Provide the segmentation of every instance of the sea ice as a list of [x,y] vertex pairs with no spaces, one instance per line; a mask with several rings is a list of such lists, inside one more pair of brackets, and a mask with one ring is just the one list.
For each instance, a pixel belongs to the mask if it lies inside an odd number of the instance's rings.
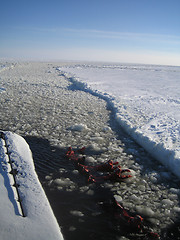
[[152,217],[153,217],[155,213],[153,211],[151,208],[143,206],[138,206],[137,204],[136,208],[137,212],[143,216]]
[[85,215],[80,211],[76,210],[71,210],[70,213],[75,216],[82,217]]
[[[163,164],[171,164],[171,172],[176,166],[178,172],[178,161],[173,163],[168,157],[173,157],[174,149],[178,150],[179,146],[177,126],[177,121],[165,114],[158,120],[160,115],[152,113],[148,107],[156,106],[154,110],[160,110],[163,104],[163,112],[167,108],[172,115],[178,106],[178,96],[168,97],[168,101],[164,101],[164,94],[162,99],[149,96],[146,90],[147,82],[151,88],[151,80],[146,80],[146,76],[152,77],[155,75],[149,74],[149,67],[143,70],[144,85],[139,84],[137,76],[134,83],[133,78],[143,68],[132,70],[132,66],[125,68],[117,66],[114,74],[117,76],[117,72],[125,73],[126,77],[122,83],[120,79],[122,91],[118,91],[122,98],[117,103],[115,94],[101,91],[101,80],[93,88],[93,82],[86,84],[77,84],[82,78],[73,80],[57,71],[54,63],[50,68],[47,63],[19,63],[12,69],[1,72],[1,85],[6,91],[1,92],[0,104],[3,109],[1,113],[1,128],[10,130],[25,136],[30,136],[33,143],[38,143],[35,147],[35,153],[38,153],[38,162],[36,159],[37,172],[45,171],[43,183],[50,190],[56,191],[57,195],[66,194],[71,197],[74,192],[75,196],[77,191],[87,199],[96,199],[96,188],[91,184],[86,187],[87,183],[81,175],[77,176],[78,172],[73,167],[69,161],[64,161],[63,153],[68,146],[77,147],[86,146],[87,156],[93,160],[93,165],[103,163],[109,160],[118,161],[121,166],[135,170],[135,177],[128,179],[134,181],[117,183],[108,181],[100,185],[103,189],[122,198],[122,205],[131,212],[136,213],[136,203],[145,214],[145,218],[152,219],[154,231],[160,232],[160,228],[167,228],[169,224],[175,222],[179,213],[179,189],[177,177],[169,173],[170,167],[164,167],[152,158],[128,136],[124,134],[119,125],[114,125],[114,116],[131,135],[151,152],[158,149]],[[165,139],[172,151],[168,150],[166,155],[162,144],[157,144],[153,137],[156,136],[157,143]],[[113,80],[110,84],[108,91],[112,89],[112,85],[116,86],[113,78],[113,71],[110,71],[109,76],[103,73],[105,78]],[[84,124],[88,129],[77,132],[69,129],[78,124],[81,130]],[[65,206],[61,202],[61,197],[54,199],[61,209]],[[86,210],[79,205],[76,209],[88,217]],[[65,221],[64,229],[74,225],[69,218],[69,222]],[[167,199],[166,203],[172,201],[174,205],[168,204],[163,204],[162,199]],[[72,198],[67,206],[72,210]],[[87,80],[86,76],[93,71],[85,71],[85,81]],[[112,65],[106,68],[106,74],[109,68],[113,69]],[[119,126],[115,130],[110,126]],[[2,169],[8,169],[2,163]],[[25,177],[24,171],[21,171],[22,177]],[[178,76],[177,69],[173,74]],[[144,129],[138,124],[143,123]],[[136,88],[142,86],[142,91]],[[142,200],[135,202],[130,196],[136,200]],[[41,142],[46,142],[42,147]],[[168,83],[174,83],[172,79]],[[59,221],[63,223],[59,215]],[[97,72],[102,70],[101,66]],[[165,74],[169,71],[163,70]],[[77,232],[80,230],[75,226]],[[87,195],[94,192],[94,195]],[[135,127],[140,127],[140,131]],[[94,141],[99,139],[103,141]],[[61,190],[60,194],[57,190]]]
[[72,64],[57,68],[59,72],[63,71],[63,74],[72,82],[81,88],[81,90],[87,91],[106,100],[110,107],[114,110],[117,121],[127,132],[130,135],[154,157],[166,166],[170,168],[173,173],[180,177],[180,157],[179,124],[180,120],[179,109],[180,100],[179,98],[180,86],[178,80],[180,77],[180,68],[171,66],[136,65],[124,64],[113,65],[113,64],[100,64]]
[[72,126],[69,128],[73,131],[76,131],[80,132],[86,130],[87,130],[87,126],[84,124],[76,124]]

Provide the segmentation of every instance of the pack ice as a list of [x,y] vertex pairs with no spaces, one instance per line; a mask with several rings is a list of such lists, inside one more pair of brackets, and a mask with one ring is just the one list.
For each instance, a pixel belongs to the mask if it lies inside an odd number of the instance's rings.
[[180,106],[180,101],[179,97],[180,87],[179,81],[180,77],[180,67],[174,66],[167,66],[124,64],[114,64],[96,63],[98,64],[89,63],[83,64],[78,63],[74,64],[68,64],[64,67],[56,68],[60,71],[78,88],[92,93],[106,100],[112,108],[115,113],[116,120],[133,139],[150,153],[154,157],[171,170],[174,174],[180,178],[180,140],[179,136]]

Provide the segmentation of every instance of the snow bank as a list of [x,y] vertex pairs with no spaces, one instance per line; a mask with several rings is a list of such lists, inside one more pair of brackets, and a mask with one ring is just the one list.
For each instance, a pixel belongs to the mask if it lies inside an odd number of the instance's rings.
[[115,113],[116,120],[126,131],[130,135],[134,138],[134,140],[144,148],[154,157],[167,167],[180,178],[180,133],[179,129],[180,113],[180,97],[179,99],[180,86],[179,82],[180,76],[180,68],[178,67],[159,66],[147,65],[111,65],[99,64],[95,65],[79,64],[58,68],[56,69],[63,72],[64,76],[72,82],[74,88],[87,91],[106,100],[112,108]]
[[[0,209],[1,214],[0,227],[0,239],[4,240],[15,239],[22,240],[26,239],[33,240],[41,239],[43,240],[48,239],[58,240],[63,239],[60,229],[51,208],[44,192],[41,186],[35,171],[31,152],[28,145],[24,139],[18,135],[10,132],[4,132],[6,139],[0,138],[0,159],[1,163],[0,168],[0,190],[1,194]],[[8,154],[9,154],[13,169],[16,170],[17,175],[15,177],[18,188],[20,199],[25,217],[22,216],[22,213],[18,199],[16,188],[12,186],[14,183],[12,175],[9,173],[11,167],[9,161]]]
[[132,136],[135,141],[150,153],[153,157],[159,161],[169,169],[177,176],[180,178],[180,160],[179,151],[175,151],[174,149],[171,150],[166,148],[163,142],[153,141],[154,140],[144,133],[146,132],[142,132],[135,128],[131,127],[131,125],[121,119],[121,117],[117,112],[116,114],[116,118],[119,124],[125,129],[128,134]]

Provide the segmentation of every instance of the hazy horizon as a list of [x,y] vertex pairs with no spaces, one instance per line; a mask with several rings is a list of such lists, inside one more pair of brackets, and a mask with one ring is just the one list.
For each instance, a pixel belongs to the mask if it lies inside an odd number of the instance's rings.
[[26,2],[21,0],[15,2],[11,0],[1,3],[0,29],[0,58],[21,60],[48,61],[54,60],[71,61],[91,61],[150,64],[169,65],[180,66],[180,14],[179,16],[180,2],[177,0],[172,1],[166,0],[152,1],[150,2],[141,0],[134,2],[131,0],[124,1],[120,0],[107,1],[109,0],[89,1],[63,1],[54,0],[50,2],[45,2],[41,0],[37,1]]

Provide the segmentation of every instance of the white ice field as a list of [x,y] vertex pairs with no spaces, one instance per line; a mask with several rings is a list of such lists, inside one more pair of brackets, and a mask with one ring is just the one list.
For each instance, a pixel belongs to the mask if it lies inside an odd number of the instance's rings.
[[[24,136],[29,135],[49,139],[50,143],[61,148],[69,146],[86,146],[94,152],[94,156],[88,158],[87,163],[92,164],[100,163],[112,158],[118,160],[122,166],[133,169],[135,176],[129,183],[104,183],[123,203],[124,207],[133,212],[137,212],[150,221],[153,225],[154,231],[160,231],[176,221],[180,213],[179,200],[180,193],[179,182],[179,146],[179,89],[180,69],[176,67],[117,65],[108,65],[100,64],[92,65],[52,63],[8,63],[2,62],[0,71],[1,130],[8,130]],[[106,109],[106,101],[115,112],[117,122],[142,146],[165,165],[163,166],[153,162],[146,156],[143,148],[138,147],[133,144],[125,151],[125,141],[131,145],[132,139],[126,138],[123,142],[116,138],[109,123],[109,117],[110,111]],[[64,179],[60,177],[54,180],[51,176],[46,176],[49,185],[56,188],[60,191],[74,191],[78,186],[69,178]],[[93,195],[93,188],[92,184],[78,190]],[[16,218],[17,226],[22,219]],[[72,73],[78,76],[72,78]],[[66,169],[60,169],[61,174]],[[83,218],[83,212],[78,216]],[[6,209],[2,213],[6,216]],[[2,230],[6,226],[0,225]],[[0,186],[3,187],[3,179]],[[4,190],[4,196],[8,193]],[[78,211],[72,209],[73,213]],[[176,176],[170,172],[175,172]],[[50,217],[48,212],[46,217]],[[7,230],[11,224],[10,221]],[[74,170],[73,174],[77,174]]]
[[120,125],[142,146],[159,161],[168,167],[180,178],[180,93],[180,67],[165,66],[118,64],[76,64],[59,69],[65,72],[66,77],[68,72],[71,74],[73,82],[82,82],[81,86],[85,91],[92,90],[111,103],[113,109],[116,113],[116,118]]

